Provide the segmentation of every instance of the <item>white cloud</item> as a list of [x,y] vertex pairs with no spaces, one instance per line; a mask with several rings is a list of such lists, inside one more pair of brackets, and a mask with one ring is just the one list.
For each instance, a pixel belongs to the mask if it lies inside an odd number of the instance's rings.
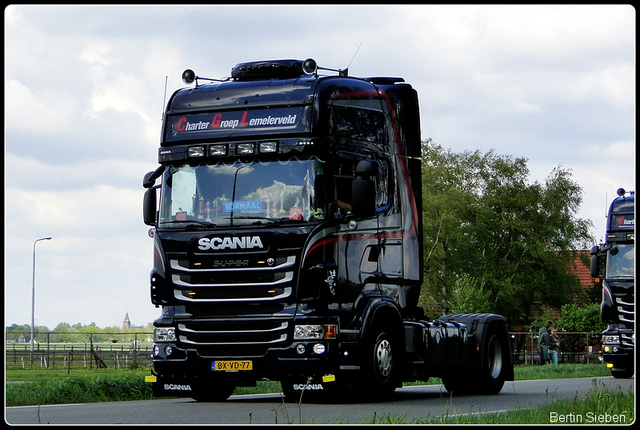
[[5,119],[7,128],[36,133],[41,135],[66,132],[71,127],[78,115],[79,108],[77,99],[67,90],[55,91],[50,89],[38,90],[32,89],[15,79],[10,79],[5,85]]

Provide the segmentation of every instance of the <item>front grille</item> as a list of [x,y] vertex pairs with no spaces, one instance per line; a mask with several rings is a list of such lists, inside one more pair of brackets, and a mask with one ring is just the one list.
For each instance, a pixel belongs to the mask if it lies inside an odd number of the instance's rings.
[[177,343],[182,348],[196,350],[201,357],[262,357],[271,348],[280,348],[288,345],[293,329],[290,318],[279,313],[292,301],[297,270],[296,264],[297,256],[292,253],[271,256],[260,254],[197,255],[190,259],[184,254],[175,253],[168,256],[175,300],[180,304],[184,304],[184,314],[177,317]]
[[285,256],[274,258],[263,258],[253,257],[245,259],[222,259],[218,257],[210,257],[191,262],[182,258],[171,258],[170,263],[172,271],[171,278],[175,287],[174,296],[178,301],[197,302],[249,302],[276,301],[290,297],[293,293],[295,256]]
[[264,354],[268,348],[283,345],[287,342],[290,325],[289,320],[281,319],[258,319],[240,320],[227,319],[223,320],[211,320],[187,322],[178,324],[177,336],[179,344],[188,348],[197,347],[201,355],[208,356],[258,356]]
[[629,334],[621,333],[621,342],[622,346],[633,348],[634,346],[634,339],[633,335]]
[[609,284],[614,300],[616,313],[619,321],[627,327],[631,329],[634,327],[635,315],[635,301],[633,292],[633,288],[629,288],[629,286],[620,286],[613,284]]

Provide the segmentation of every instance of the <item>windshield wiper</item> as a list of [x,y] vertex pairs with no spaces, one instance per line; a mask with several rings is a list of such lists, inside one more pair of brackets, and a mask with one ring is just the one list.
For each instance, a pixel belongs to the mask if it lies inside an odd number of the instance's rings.
[[[293,220],[286,217],[272,218],[257,216],[234,216],[233,219],[236,220],[240,219],[251,220],[255,220],[266,221],[272,223],[285,223],[304,222],[304,219],[297,220]],[[230,219],[230,217],[226,217],[225,219]]]
[[208,227],[212,227],[217,228],[218,226],[214,223],[208,221],[196,220],[174,220],[162,223],[163,224],[193,224],[200,225]]

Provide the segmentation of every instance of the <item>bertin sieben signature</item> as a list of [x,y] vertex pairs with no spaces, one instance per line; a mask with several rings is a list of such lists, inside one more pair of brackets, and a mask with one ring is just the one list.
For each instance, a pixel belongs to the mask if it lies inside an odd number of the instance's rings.
[[578,424],[604,424],[627,423],[627,417],[624,413],[620,414],[599,413],[593,412],[587,412],[583,414],[574,413],[562,414],[553,411],[549,413],[549,423]]

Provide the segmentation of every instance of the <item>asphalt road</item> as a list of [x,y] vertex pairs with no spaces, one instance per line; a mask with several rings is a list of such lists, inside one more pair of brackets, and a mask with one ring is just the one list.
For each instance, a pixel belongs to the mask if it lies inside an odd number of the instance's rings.
[[[634,384],[634,379],[616,379],[610,377],[521,381],[507,382],[500,394],[493,396],[470,396],[450,397],[441,385],[407,387],[397,390],[392,400],[378,403],[359,403],[346,398],[333,400],[329,402],[305,404],[285,403],[279,394],[231,396],[226,402],[214,403],[199,403],[189,399],[168,399],[144,401],[14,407],[5,408],[5,419],[8,424],[183,424],[312,424],[331,423],[335,424],[358,423],[375,417],[379,419],[388,416],[404,418],[405,422],[420,418],[448,415],[496,412],[519,408],[527,408],[564,398],[583,398],[594,386],[594,380],[611,388],[619,386],[626,393]],[[623,411],[610,411],[617,414]]]

